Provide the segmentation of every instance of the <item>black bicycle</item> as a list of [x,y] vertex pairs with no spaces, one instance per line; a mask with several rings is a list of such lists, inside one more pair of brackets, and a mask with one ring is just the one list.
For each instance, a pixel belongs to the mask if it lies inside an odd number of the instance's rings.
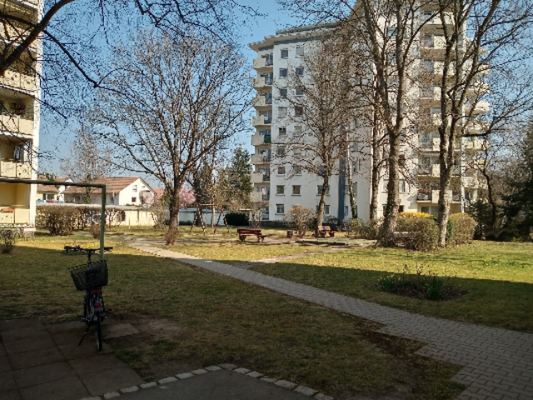
[[104,320],[106,316],[102,287],[107,285],[108,281],[108,269],[106,260],[91,261],[91,256],[99,250],[95,249],[80,249],[86,251],[88,256],[88,263],[69,269],[71,275],[77,290],[85,292],[83,305],[84,313],[80,320],[86,323],[87,327],[79,343],[80,346],[91,326],[95,326],[95,331],[98,351],[102,349],[102,343],[101,324]]

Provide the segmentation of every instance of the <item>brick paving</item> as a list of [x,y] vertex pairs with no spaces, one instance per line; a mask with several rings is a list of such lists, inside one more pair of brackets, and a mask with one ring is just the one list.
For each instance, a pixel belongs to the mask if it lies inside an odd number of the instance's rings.
[[533,335],[531,334],[452,321],[419,315],[346,296],[225,264],[206,260],[158,248],[147,241],[129,242],[131,247],[159,256],[168,258],[264,287],[291,296],[385,325],[379,332],[419,341],[428,344],[417,352],[417,354],[460,365],[464,367],[452,380],[467,385],[467,389],[458,396],[457,400],[533,400]]

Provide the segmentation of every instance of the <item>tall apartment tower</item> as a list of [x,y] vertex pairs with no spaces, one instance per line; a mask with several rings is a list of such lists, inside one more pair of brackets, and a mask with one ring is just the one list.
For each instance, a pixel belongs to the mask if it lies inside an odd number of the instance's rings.
[[[287,123],[283,116],[289,106],[285,100],[287,81],[291,76],[290,69],[303,65],[302,56],[335,27],[326,24],[290,30],[278,31],[276,35],[268,36],[262,41],[249,46],[259,54],[252,64],[258,75],[252,81],[258,95],[252,100],[257,114],[251,118],[256,131],[250,140],[256,151],[252,156],[254,190],[251,201],[269,201],[268,211],[264,213],[263,220],[281,221],[286,211],[298,204],[316,210],[319,202],[322,178],[314,174],[303,171],[289,171],[286,166],[275,163],[276,143],[282,143],[284,137],[302,129],[297,122]],[[401,203],[400,211],[438,214],[438,187],[440,172],[438,161],[439,141],[440,95],[438,83],[442,76],[442,54],[444,47],[442,33],[442,21],[432,17],[422,28],[419,48],[421,71],[419,88],[413,96],[418,103],[421,114],[428,113],[427,117],[418,127],[419,136],[411,139],[412,143],[405,143],[405,156],[414,179],[400,180]],[[466,161],[482,149],[482,140],[463,138],[457,146],[458,156],[449,196],[451,200],[451,213],[463,212],[466,204],[477,199],[478,192],[482,186],[475,170],[471,169]],[[352,161],[354,171],[353,178],[358,217],[365,220],[369,219],[371,198],[371,157],[356,157]],[[340,219],[352,218],[345,174],[339,173],[332,176],[325,206],[325,215]],[[379,183],[378,217],[382,216],[387,199],[387,181],[384,175]],[[489,112],[489,104],[483,100],[475,105],[474,116]],[[482,131],[485,125],[481,120],[471,121],[470,131]],[[428,18],[434,11],[421,11],[420,18]],[[365,128],[361,128],[361,136],[368,135]],[[484,87],[488,93],[488,84],[478,83]],[[342,172],[345,166],[339,166],[338,170]]]
[[[0,79],[0,178],[37,179],[37,152],[39,144],[40,86],[39,78],[41,66],[39,61],[33,61],[42,59],[42,44],[39,38],[31,46],[28,53],[24,54],[19,62],[12,65]],[[37,193],[37,185],[0,183],[0,226],[26,226],[35,224]],[[44,0],[2,0],[0,4],[3,13],[18,18],[6,21],[0,33],[4,44],[17,43],[23,40],[27,25],[23,21],[30,23],[36,23],[42,15]]]

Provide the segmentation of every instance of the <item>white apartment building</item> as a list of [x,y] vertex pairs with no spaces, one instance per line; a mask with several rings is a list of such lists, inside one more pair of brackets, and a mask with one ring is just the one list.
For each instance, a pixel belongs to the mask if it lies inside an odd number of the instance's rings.
[[[283,137],[303,128],[296,122],[287,123],[283,116],[287,111],[287,104],[283,99],[286,94],[281,92],[290,76],[289,69],[293,68],[297,74],[304,73],[302,56],[333,28],[333,23],[316,26],[280,31],[262,41],[248,45],[259,54],[252,64],[258,75],[253,80],[253,86],[257,91],[257,95],[252,101],[258,115],[252,117],[252,124],[256,130],[250,141],[256,151],[252,156],[254,189],[252,201],[269,201],[268,211],[263,216],[263,220],[281,221],[286,211],[298,204],[316,210],[319,202],[322,177],[303,171],[289,171],[287,167],[273,162],[277,146],[272,144],[283,142]],[[420,62],[425,72],[419,90],[414,94],[421,110],[428,110],[428,123],[420,124],[418,138],[412,138],[414,146],[405,145],[404,157],[414,179],[400,180],[401,203],[400,211],[438,213],[438,187],[440,172],[438,161],[439,148],[438,119],[432,124],[432,116],[440,113],[440,92],[437,83],[442,75],[438,62],[443,50],[443,40],[439,33],[443,23],[439,20],[434,19],[422,27],[420,45]],[[455,190],[450,190],[451,213],[463,212],[467,202],[476,200],[478,191],[483,186],[475,171],[467,167],[463,157],[458,157],[458,163],[451,183]],[[371,197],[371,158],[362,156],[353,160],[353,178],[358,218],[369,220]],[[324,215],[341,219],[352,218],[344,166],[339,166],[339,173],[331,177]],[[473,154],[482,149],[482,141],[478,139],[467,140],[463,138],[457,149],[464,155]],[[387,181],[384,175],[379,184],[378,216],[382,216],[387,199]],[[482,101],[476,104],[475,115],[489,112],[489,103]],[[471,130],[478,131],[484,129],[484,122],[473,120]],[[361,136],[369,134],[361,127]],[[424,10],[419,17],[424,18]]]
[[[12,65],[0,79],[0,178],[37,179],[37,154],[39,145],[40,85],[38,77],[41,70],[41,62],[32,60],[42,60],[42,46],[41,39],[37,39],[30,47],[28,53],[24,54],[19,61]],[[26,226],[35,224],[37,193],[37,185],[0,183],[0,226]],[[5,25],[0,33],[1,42],[3,46],[10,43],[15,38],[21,42],[25,37],[19,33],[24,31],[29,23],[37,23],[42,14],[44,0],[4,0],[0,5],[3,13],[18,18]]]

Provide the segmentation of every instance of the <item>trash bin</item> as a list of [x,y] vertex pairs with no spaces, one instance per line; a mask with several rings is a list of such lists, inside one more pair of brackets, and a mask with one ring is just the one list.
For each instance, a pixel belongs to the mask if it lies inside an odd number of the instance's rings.
[[288,230],[287,233],[287,238],[292,239],[293,237],[294,231],[292,230]]

